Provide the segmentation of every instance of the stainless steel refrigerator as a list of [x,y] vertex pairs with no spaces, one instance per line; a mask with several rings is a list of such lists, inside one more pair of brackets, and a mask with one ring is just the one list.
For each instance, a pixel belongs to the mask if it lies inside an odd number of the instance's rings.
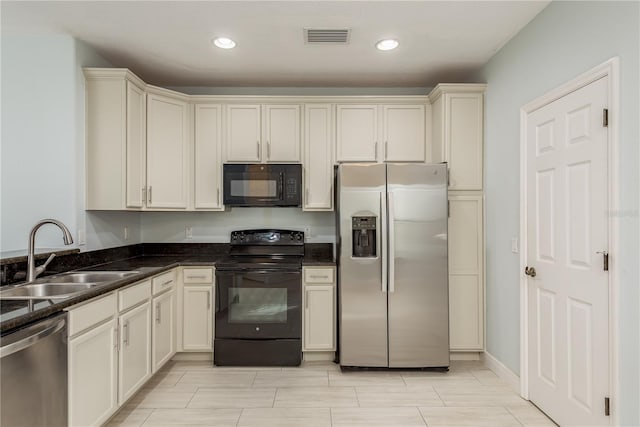
[[448,267],[447,254],[448,213],[446,164],[341,164],[336,169],[339,312],[339,365],[346,367],[381,367],[400,368],[449,367]]

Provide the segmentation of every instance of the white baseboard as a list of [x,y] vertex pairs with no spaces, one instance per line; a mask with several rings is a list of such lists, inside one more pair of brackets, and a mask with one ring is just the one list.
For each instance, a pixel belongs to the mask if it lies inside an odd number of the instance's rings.
[[481,360],[481,353],[479,352],[469,351],[465,352],[457,351],[453,351],[451,352],[450,353],[450,360],[469,360],[473,361],[474,360],[478,361]]
[[303,360],[306,361],[333,361],[335,357],[335,352],[331,351],[327,351],[329,352],[303,352]]
[[173,356],[172,360],[177,361],[213,361],[213,352],[179,352]]
[[488,352],[484,352],[482,358],[485,365],[488,368],[492,371],[500,378],[507,383],[508,386],[520,396],[520,377],[509,369],[505,365],[492,355]]

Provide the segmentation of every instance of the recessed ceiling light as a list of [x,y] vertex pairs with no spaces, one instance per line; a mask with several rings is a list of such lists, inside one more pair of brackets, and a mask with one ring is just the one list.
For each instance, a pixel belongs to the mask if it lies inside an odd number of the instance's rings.
[[213,44],[218,47],[224,49],[230,49],[235,48],[236,44],[232,39],[224,37],[218,37],[213,40]]
[[378,50],[385,51],[392,50],[398,47],[399,43],[397,40],[393,39],[385,39],[378,42],[377,41],[376,47]]

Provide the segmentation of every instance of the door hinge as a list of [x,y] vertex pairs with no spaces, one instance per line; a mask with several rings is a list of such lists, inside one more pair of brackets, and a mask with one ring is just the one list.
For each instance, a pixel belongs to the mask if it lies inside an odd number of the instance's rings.
[[609,397],[605,397],[604,407],[605,413],[606,416],[610,416],[610,399]]
[[607,251],[599,251],[595,253],[602,254],[603,256],[603,271],[609,271],[609,255]]
[[608,109],[604,108],[606,109],[603,109],[603,127],[608,127]]

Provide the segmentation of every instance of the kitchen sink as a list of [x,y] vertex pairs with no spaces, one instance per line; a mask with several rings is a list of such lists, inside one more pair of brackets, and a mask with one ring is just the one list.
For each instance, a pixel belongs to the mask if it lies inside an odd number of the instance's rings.
[[0,298],[5,299],[53,299],[66,298],[76,293],[89,289],[98,283],[35,283],[23,285],[0,291]]
[[48,283],[54,284],[57,283],[77,283],[82,284],[87,283],[104,282],[117,280],[140,273],[137,271],[88,271],[86,272],[76,272],[66,273],[54,276],[42,278]]

